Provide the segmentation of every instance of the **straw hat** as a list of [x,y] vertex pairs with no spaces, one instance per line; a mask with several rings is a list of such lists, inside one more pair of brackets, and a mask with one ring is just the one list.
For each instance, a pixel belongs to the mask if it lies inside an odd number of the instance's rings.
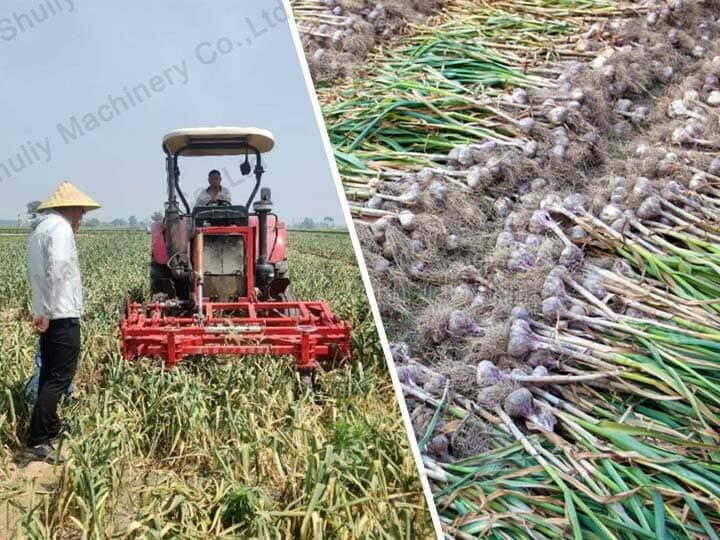
[[81,191],[71,183],[67,181],[62,181],[50,197],[40,204],[37,209],[39,211],[64,207],[82,207],[87,211],[100,208],[100,205]]

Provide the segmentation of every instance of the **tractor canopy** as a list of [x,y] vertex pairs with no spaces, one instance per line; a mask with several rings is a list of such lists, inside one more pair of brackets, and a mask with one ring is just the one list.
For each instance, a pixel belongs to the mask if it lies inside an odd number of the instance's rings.
[[270,131],[252,127],[206,127],[202,128],[189,128],[176,130],[169,133],[163,138],[163,149],[167,155],[200,156],[241,155],[246,153],[248,149],[255,150],[260,153],[269,152],[274,146],[274,137]]

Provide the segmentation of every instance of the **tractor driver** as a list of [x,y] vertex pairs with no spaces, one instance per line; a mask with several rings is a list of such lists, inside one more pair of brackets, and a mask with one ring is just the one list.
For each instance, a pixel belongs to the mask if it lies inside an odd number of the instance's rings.
[[228,189],[222,186],[221,185],[222,178],[219,170],[211,170],[208,175],[208,188],[201,190],[197,198],[195,205],[197,207],[202,206],[206,206],[209,204],[217,204],[218,201],[224,201],[229,204],[231,201],[231,195]]

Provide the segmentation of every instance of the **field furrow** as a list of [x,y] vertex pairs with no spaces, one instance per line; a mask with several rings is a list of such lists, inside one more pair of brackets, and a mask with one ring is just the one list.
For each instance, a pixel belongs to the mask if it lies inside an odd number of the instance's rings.
[[[344,262],[354,257],[348,235],[290,233],[290,273],[298,299],[327,299],[335,312],[353,323],[354,361],[320,376],[315,394],[303,393],[290,360],[279,358],[189,360],[171,373],[152,360],[129,364],[120,357],[117,328],[120,303],[127,292],[147,296],[149,237],[143,233],[116,233],[80,234],[78,242],[86,292],[86,315],[83,321],[83,352],[75,396],[61,408],[70,430],[68,464],[54,469],[50,465],[26,464],[20,455],[30,410],[23,389],[30,374],[37,339],[27,323],[29,295],[24,266],[25,236],[0,236],[0,381],[0,537],[130,537],[135,538],[204,537],[355,537],[404,536],[410,528],[427,535],[431,527],[373,321],[358,270]],[[319,244],[338,260],[302,253]]]

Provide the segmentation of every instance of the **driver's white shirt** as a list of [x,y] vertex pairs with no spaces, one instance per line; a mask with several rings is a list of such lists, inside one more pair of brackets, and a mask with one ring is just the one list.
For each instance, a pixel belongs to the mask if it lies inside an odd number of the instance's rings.
[[224,200],[231,203],[231,195],[228,189],[227,190],[224,186],[220,186],[220,191],[214,199],[212,198],[209,186],[207,189],[203,189],[199,194],[196,201],[195,206],[206,206],[208,202],[215,200]]

